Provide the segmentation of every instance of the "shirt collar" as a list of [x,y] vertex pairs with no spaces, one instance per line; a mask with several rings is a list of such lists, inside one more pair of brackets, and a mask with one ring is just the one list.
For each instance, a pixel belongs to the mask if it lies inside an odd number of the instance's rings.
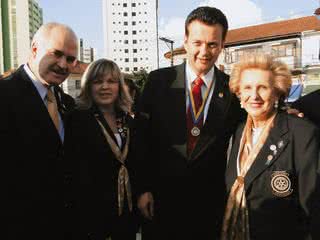
[[41,97],[42,100],[44,101],[47,94],[48,89],[38,80],[28,65],[29,64],[24,64],[24,69],[29,77],[36,88],[38,92]]
[[[186,67],[186,76],[188,84],[188,88],[190,87],[192,83],[197,77],[197,76],[194,72],[190,66],[188,61],[187,60]],[[209,87],[212,80],[213,80],[215,69],[214,65],[207,74],[201,77],[204,82],[207,88],[208,87]]]

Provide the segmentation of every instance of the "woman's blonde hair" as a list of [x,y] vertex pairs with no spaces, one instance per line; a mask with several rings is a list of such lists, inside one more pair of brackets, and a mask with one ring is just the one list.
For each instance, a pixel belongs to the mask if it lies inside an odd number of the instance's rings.
[[269,71],[271,72],[271,76],[270,80],[272,81],[276,94],[279,98],[280,101],[284,101],[284,99],[288,96],[290,89],[292,83],[290,70],[286,64],[280,61],[276,60],[270,55],[266,54],[250,54],[244,55],[242,59],[238,63],[234,65],[230,78],[229,84],[230,90],[238,96],[240,95],[240,89],[241,75],[244,70],[251,69],[257,69]]
[[125,84],[123,76],[117,64],[111,60],[105,59],[99,59],[89,64],[84,73],[81,80],[81,90],[78,101],[78,105],[80,109],[87,109],[91,108],[94,102],[91,90],[93,82],[96,79],[102,78],[110,73],[114,79],[119,80],[119,96],[115,103],[116,109],[121,110],[130,113],[133,101],[128,91],[124,86]]

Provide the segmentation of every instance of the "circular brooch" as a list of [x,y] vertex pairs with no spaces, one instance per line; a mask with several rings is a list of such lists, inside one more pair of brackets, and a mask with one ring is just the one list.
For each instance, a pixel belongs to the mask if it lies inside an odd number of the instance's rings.
[[274,196],[275,195],[279,197],[284,197],[288,196],[292,193],[293,189],[292,188],[292,184],[288,173],[284,171],[275,171],[271,176],[271,185]]

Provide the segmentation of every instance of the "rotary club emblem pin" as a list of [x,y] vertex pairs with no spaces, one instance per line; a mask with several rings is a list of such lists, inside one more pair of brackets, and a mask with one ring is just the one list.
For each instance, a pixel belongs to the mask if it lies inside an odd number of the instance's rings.
[[293,192],[291,180],[290,181],[289,174],[285,171],[276,171],[272,173],[271,178],[271,185],[273,194],[279,197],[284,197],[288,196]]

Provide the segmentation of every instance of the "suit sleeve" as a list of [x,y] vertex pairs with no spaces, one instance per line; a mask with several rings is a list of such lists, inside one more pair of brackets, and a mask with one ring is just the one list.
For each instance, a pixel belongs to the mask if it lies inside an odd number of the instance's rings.
[[[12,143],[14,139],[14,133],[11,126],[13,121],[10,121],[10,111],[9,100],[7,95],[7,91],[4,87],[4,84],[0,84],[0,144],[1,148],[0,167],[0,184],[1,192],[0,209],[1,215],[0,213],[1,219],[4,224],[7,224],[10,216],[10,209],[12,208],[10,198],[10,188],[11,190],[10,182],[10,178],[12,178],[12,166],[13,162],[10,153],[14,150]],[[5,231],[8,229],[5,225],[4,228],[5,232],[4,235],[9,234]],[[15,151],[20,148],[17,145]],[[1,81],[5,80],[0,80]]]
[[153,171],[152,166],[152,130],[151,126],[152,120],[153,98],[155,76],[154,72],[151,72],[148,77],[147,82],[142,93],[140,98],[138,99],[137,110],[137,134],[136,145],[137,159],[136,163],[137,183],[137,195],[142,194],[146,192],[152,192],[153,179],[152,174]]
[[319,130],[314,127],[309,135],[307,131],[305,134],[306,137],[300,137],[300,140],[296,139],[296,161],[298,176],[299,197],[300,203],[306,215],[309,216],[310,230],[312,238],[310,239],[320,239],[320,167],[319,163],[320,145],[320,139]]

